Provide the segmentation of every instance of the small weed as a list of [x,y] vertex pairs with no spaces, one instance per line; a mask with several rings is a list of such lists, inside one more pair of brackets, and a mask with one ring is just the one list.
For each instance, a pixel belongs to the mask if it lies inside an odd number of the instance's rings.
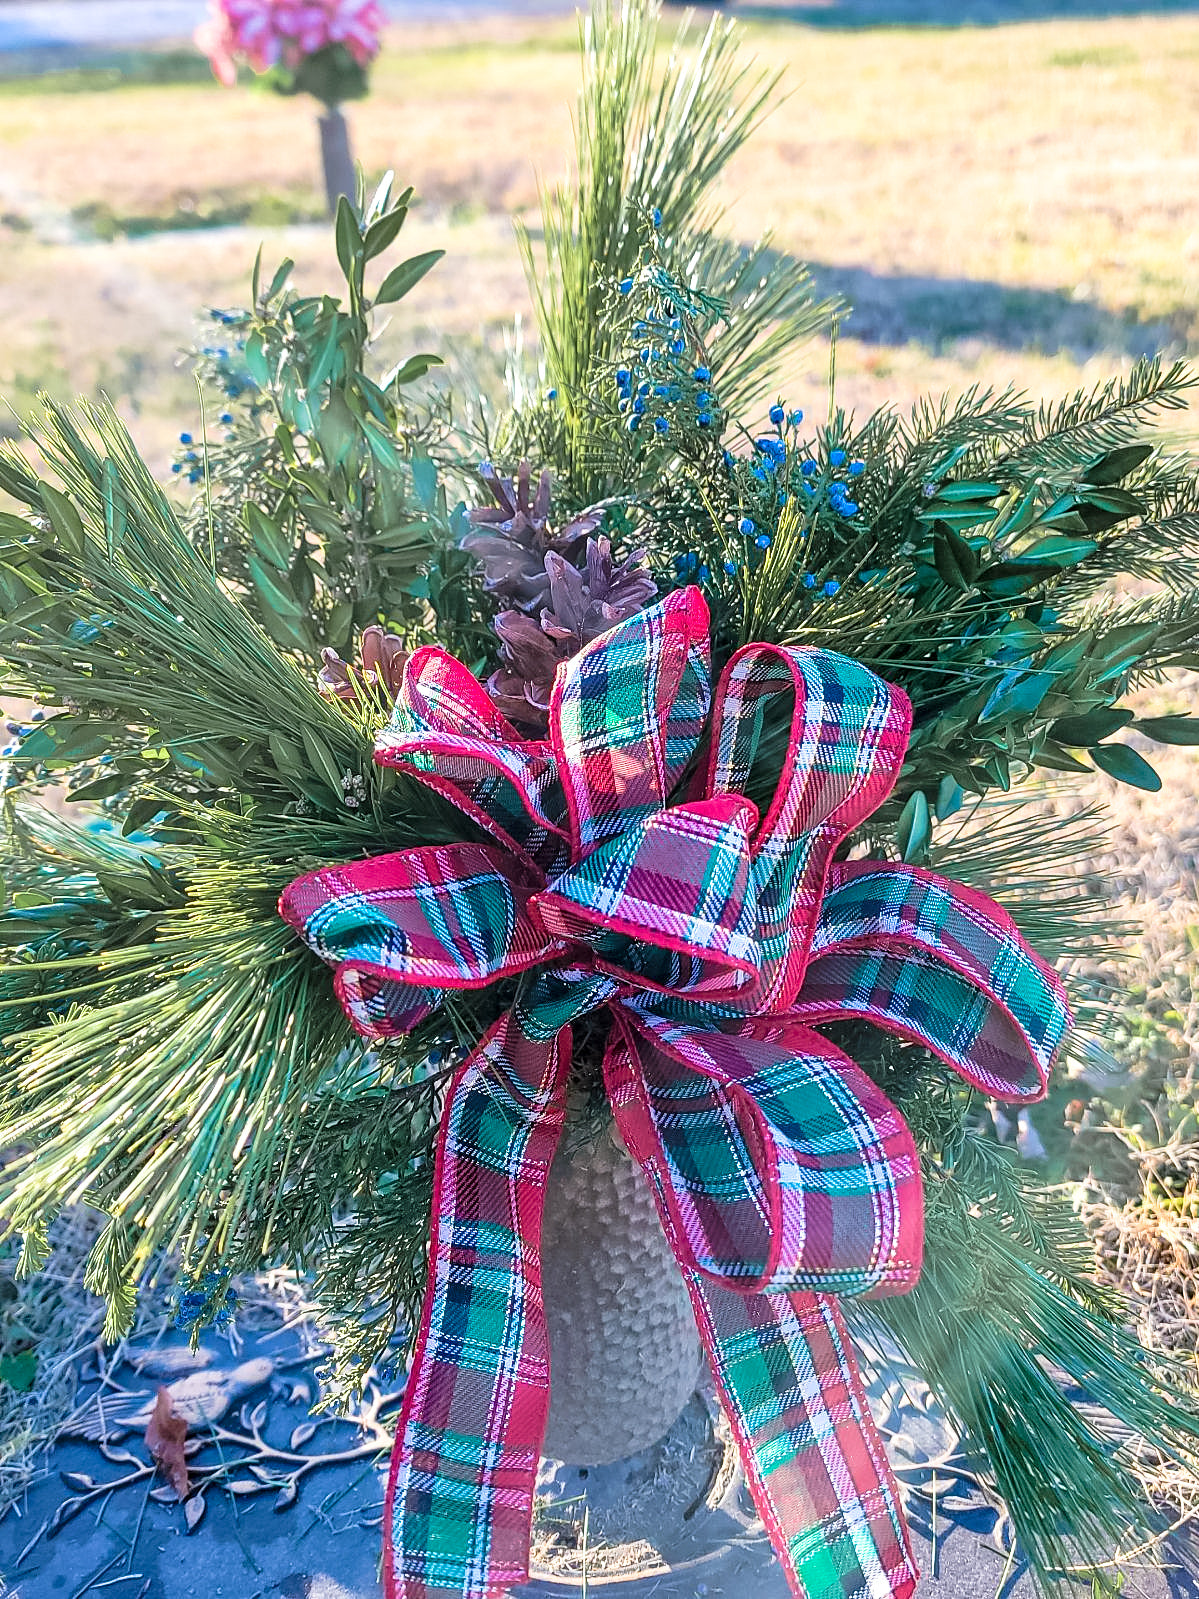
[[1123,45],[1098,46],[1094,46],[1054,51],[1047,59],[1047,66],[1066,68],[1104,67],[1115,68],[1135,64],[1139,58],[1131,48]]

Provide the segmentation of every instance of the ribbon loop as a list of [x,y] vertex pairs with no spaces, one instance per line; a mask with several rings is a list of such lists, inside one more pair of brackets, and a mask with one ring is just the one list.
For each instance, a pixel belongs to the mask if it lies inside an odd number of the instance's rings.
[[1032,1102],[1045,1096],[1049,1069],[1071,1019],[1064,988],[1056,973],[1023,941],[1010,916],[987,896],[918,868],[871,862],[840,863],[833,870],[814,941],[813,958],[795,1014],[811,1024],[856,1016],[925,1045],[980,1091],[1005,1101]]
[[918,1157],[910,1131],[895,1107],[858,1067],[819,1035],[795,1024],[754,1020],[734,1030],[690,1027],[665,1020],[640,1003],[621,1012],[627,1049],[609,1053],[609,1093],[622,1134],[643,1165],[652,1170],[692,1269],[734,1291],[748,1293],[810,1290],[848,1294],[905,1292],[919,1277],[923,1237],[923,1211]]
[[406,770],[445,797],[520,858],[546,874],[555,874],[567,864],[568,840],[562,825],[566,810],[552,750],[546,744],[522,741],[466,667],[438,647],[425,647],[409,658],[390,722],[376,736],[375,759],[378,764]]
[[574,863],[586,857],[599,845],[663,808],[698,746],[710,704],[708,609],[698,590],[689,589],[670,594],[662,603],[627,620],[600,637],[560,668],[551,700],[550,733],[565,794]]
[[828,869],[837,845],[884,800],[894,784],[906,747],[912,712],[906,696],[855,661],[828,651],[749,645],[732,657],[716,694],[707,793],[745,793],[766,731],[767,716],[779,700],[790,703],[790,723],[770,768],[778,773],[773,797],[753,843],[762,966],[760,984],[742,999],[746,1010],[756,1014],[788,1008],[800,989]]
[[735,993],[757,979],[759,964],[748,835],[757,813],[748,802],[728,795],[669,808],[649,817],[601,845],[534,898],[535,911],[551,937],[584,941],[596,951],[607,971],[623,971],[643,985],[711,1000]]
[[293,880],[280,899],[280,912],[322,958],[337,967],[336,990],[359,1033],[376,1040],[400,1036],[436,1007],[440,991],[481,987],[545,961],[559,948],[528,914],[527,906],[536,882],[491,846],[460,844],[427,847],[319,870]]

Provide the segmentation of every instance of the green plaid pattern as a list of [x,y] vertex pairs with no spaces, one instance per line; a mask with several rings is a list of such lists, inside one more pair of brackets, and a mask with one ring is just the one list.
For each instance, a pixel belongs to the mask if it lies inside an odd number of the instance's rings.
[[503,1019],[455,1080],[438,1145],[429,1276],[419,1336],[398,1429],[387,1500],[390,1532],[385,1552],[386,1590],[414,1599],[491,1599],[527,1577],[529,1529],[539,1449],[549,1402],[549,1351],[541,1289],[539,1247],[544,1188],[564,1114],[568,1035],[531,1042],[509,1016]]
[[[525,1575],[532,1498],[549,1385],[538,1250],[544,1181],[559,1132],[572,1023],[602,1008],[612,1019],[604,1078],[621,1134],[651,1183],[773,1545],[798,1599],[882,1599],[910,1594],[916,1579],[896,1494],[833,1295],[903,1292],[919,1275],[924,1220],[917,1153],[902,1117],[863,1072],[811,1026],[856,1015],[938,1050],[962,1075],[1004,1098],[1036,1097],[1069,1017],[1060,984],[991,901],[932,875],[879,863],[832,864],[837,845],[888,795],[906,748],[910,710],[901,692],[831,652],[752,645],[733,658],[717,693],[707,779],[688,800],[675,795],[700,744],[709,705],[707,611],[699,591],[685,590],[613,629],[562,667],[551,700],[550,740],[522,745],[465,668],[437,649],[414,655],[377,757],[439,790],[499,842],[410,852],[308,874],[284,893],[280,910],[336,972],[340,998],[364,1036],[383,1040],[409,1028],[450,990],[515,979],[509,1010],[453,1082],[439,1139],[430,1276],[392,1473],[387,1574],[388,1599],[494,1599]],[[742,795],[764,734],[781,713],[790,741],[764,818]]]
[[697,589],[669,595],[667,600],[619,625],[573,658],[559,673],[551,699],[550,733],[565,796],[573,843],[572,861],[583,859],[599,845],[663,809],[699,743],[710,703],[710,656],[707,634],[707,607]]

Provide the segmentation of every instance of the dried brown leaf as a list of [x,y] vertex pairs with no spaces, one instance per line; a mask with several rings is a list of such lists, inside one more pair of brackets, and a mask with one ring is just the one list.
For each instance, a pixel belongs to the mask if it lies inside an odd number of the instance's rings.
[[146,1446],[154,1462],[167,1478],[180,1500],[186,1499],[189,1489],[189,1474],[184,1448],[187,1431],[187,1420],[177,1413],[170,1393],[167,1388],[160,1386],[157,1391],[154,1408],[146,1428],[145,1436]]

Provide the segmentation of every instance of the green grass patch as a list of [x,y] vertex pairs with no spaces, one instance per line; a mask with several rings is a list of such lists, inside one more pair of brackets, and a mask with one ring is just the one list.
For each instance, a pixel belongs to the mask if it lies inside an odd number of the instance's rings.
[[157,51],[149,50],[72,53],[71,65],[37,68],[48,59],[46,54],[14,55],[0,77],[0,96],[9,97],[81,94],[136,87],[156,87],[210,83],[217,89],[208,60],[192,47]]
[[72,209],[72,218],[80,229],[101,241],[141,237],[172,231],[202,230],[230,226],[279,227],[325,220],[325,207],[313,193],[299,190],[292,192],[265,192],[241,196],[208,195],[201,198],[186,196],[161,210],[144,213],[126,213],[103,201],[88,202]]
[[1046,64],[1051,67],[1072,68],[1085,68],[1089,67],[1114,68],[1135,64],[1139,58],[1135,51],[1124,45],[1096,46],[1058,50],[1049,55]]

